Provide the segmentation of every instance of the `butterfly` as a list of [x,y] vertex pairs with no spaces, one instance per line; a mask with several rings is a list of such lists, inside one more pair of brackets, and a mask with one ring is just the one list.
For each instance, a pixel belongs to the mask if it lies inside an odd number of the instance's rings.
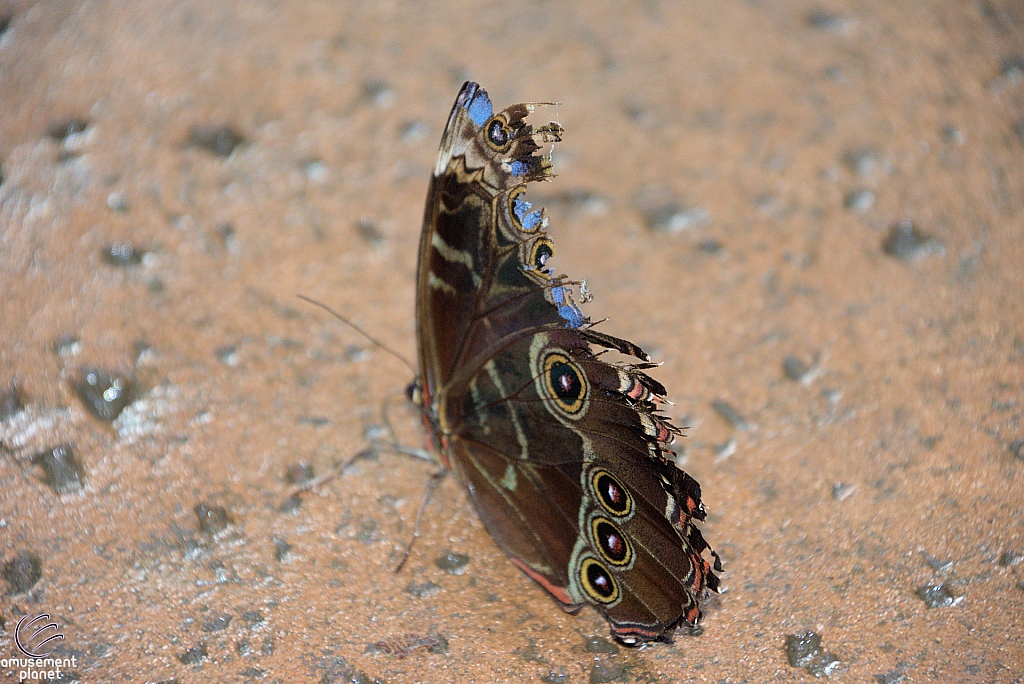
[[[702,617],[700,605],[708,591],[718,591],[721,563],[693,521],[706,519],[699,484],[677,466],[669,446],[679,432],[659,411],[667,390],[643,371],[655,366],[639,346],[598,331],[574,300],[576,283],[547,266],[554,252],[544,209],[535,210],[525,196],[526,184],[552,178],[551,157],[536,153],[561,139],[562,128],[554,122],[535,128],[526,121],[536,105],[518,103],[495,113],[485,89],[469,81],[463,85],[448,118],[428,190],[418,261],[416,316],[420,374],[409,393],[420,408],[429,446],[441,463],[464,486],[490,536],[518,568],[547,591],[566,612],[576,612],[588,603],[605,615],[615,638],[628,645],[670,640],[676,627],[696,628]],[[602,358],[602,350],[616,350],[635,362],[609,363]],[[714,570],[704,553],[712,553]]]

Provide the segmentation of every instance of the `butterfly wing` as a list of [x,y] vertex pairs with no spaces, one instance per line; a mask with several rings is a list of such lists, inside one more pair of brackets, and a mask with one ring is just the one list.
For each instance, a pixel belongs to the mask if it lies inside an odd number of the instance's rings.
[[646,364],[610,364],[596,357],[592,344],[649,361],[637,345],[595,331],[573,302],[571,285],[545,265],[553,252],[543,211],[534,211],[524,197],[526,182],[551,178],[550,160],[534,154],[543,144],[557,141],[561,129],[554,123],[534,130],[526,121],[530,105],[515,105],[495,114],[484,90],[467,82],[453,107],[431,181],[420,253],[417,311],[425,422],[444,461],[469,490],[479,514],[495,541],[521,570],[544,587],[566,611],[592,603],[607,616],[614,634],[627,643],[668,638],[677,624],[696,625],[700,617],[699,600],[719,583],[703,553],[708,548],[692,519],[703,519],[699,486],[669,460],[667,448],[676,431],[656,410],[665,388],[641,371]]

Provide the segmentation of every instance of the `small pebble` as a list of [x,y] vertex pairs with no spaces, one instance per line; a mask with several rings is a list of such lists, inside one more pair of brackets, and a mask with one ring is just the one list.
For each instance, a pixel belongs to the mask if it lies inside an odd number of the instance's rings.
[[921,232],[908,220],[904,220],[893,226],[882,244],[884,252],[898,259],[905,261],[915,261],[932,254],[942,254],[944,249],[940,241]]
[[88,126],[88,122],[83,119],[71,118],[54,121],[47,127],[47,134],[55,140],[62,141],[68,137],[74,135],[84,132]]
[[620,647],[616,644],[605,638],[596,635],[584,638],[584,647],[587,652],[594,653],[615,654],[620,651]]
[[26,551],[22,551],[2,565],[0,572],[9,586],[8,595],[16,595],[26,593],[38,582],[42,575],[42,563],[38,556]]
[[832,485],[832,498],[837,501],[842,501],[846,499],[854,493],[856,485],[851,483],[837,483]]
[[425,598],[433,595],[437,593],[441,590],[440,586],[428,580],[422,583],[411,582],[406,589],[408,593],[417,598]]
[[787,635],[785,642],[785,649],[790,666],[803,668],[808,672],[816,677],[830,676],[839,666],[841,661],[821,647],[821,635],[811,631],[796,635]]
[[116,241],[103,248],[102,256],[105,262],[110,265],[122,267],[134,266],[140,264],[144,255],[144,251],[136,249],[132,243],[127,241]]
[[950,607],[955,606],[962,602],[964,596],[956,593],[949,587],[947,583],[940,583],[938,584],[930,584],[919,587],[915,590],[915,594],[922,600],[923,600],[928,608]]
[[819,30],[836,33],[840,33],[846,30],[849,24],[848,20],[838,14],[818,9],[809,13],[807,17],[807,24],[812,28]]
[[244,138],[229,126],[203,125],[194,127],[190,130],[188,145],[199,147],[221,157],[229,157],[237,147],[245,142]]
[[925,561],[933,571],[944,574],[950,572],[953,568],[954,564],[953,560],[947,560],[932,556],[922,550],[922,555]]
[[783,362],[783,371],[785,376],[790,379],[803,385],[808,385],[813,381],[817,374],[815,368],[810,367],[797,357],[790,355],[785,358]]
[[231,518],[225,508],[221,506],[209,506],[204,503],[199,503],[194,509],[198,519],[198,523],[200,532],[213,535],[223,531],[232,522]]
[[999,565],[1005,567],[1013,567],[1024,563],[1024,554],[1013,551],[1006,551],[1000,555],[998,562]]
[[82,369],[75,385],[79,395],[89,410],[97,417],[103,420],[112,421],[116,419],[124,409],[133,399],[134,385],[130,379],[122,376],[113,374],[100,369]]
[[367,242],[375,246],[379,246],[383,244],[385,240],[384,236],[374,222],[364,218],[359,220],[356,225],[357,233]]
[[46,482],[57,494],[65,494],[77,492],[83,489],[85,476],[83,467],[75,456],[71,445],[60,445],[51,450],[37,454],[33,459],[33,463],[42,467]]
[[722,400],[717,400],[711,403],[711,407],[725,420],[736,429],[744,431],[748,431],[752,429],[752,425],[734,408],[728,403]]
[[20,386],[16,383],[11,383],[7,392],[0,396],[0,420],[4,420],[22,411],[24,407],[24,395]]
[[375,106],[382,109],[390,107],[393,103],[395,98],[394,91],[384,78],[376,78],[368,81],[364,84],[363,89],[364,96]]
[[79,354],[81,350],[81,343],[78,338],[71,335],[64,335],[57,338],[53,343],[52,347],[54,352],[63,357],[70,357]]
[[871,209],[875,203],[875,197],[874,193],[868,190],[857,190],[847,194],[844,201],[844,207],[857,213],[864,213]]
[[275,549],[275,557],[278,562],[284,562],[290,556],[294,546],[283,539],[275,538],[273,542]]
[[253,610],[243,611],[241,615],[241,619],[243,623],[247,628],[252,629],[257,627],[264,623],[265,619],[259,611]]
[[201,625],[202,631],[213,633],[222,631],[230,625],[233,616],[227,614],[223,614],[205,621]]
[[465,572],[470,559],[468,555],[461,554],[450,551],[447,552],[435,560],[435,565],[449,574],[460,575]]
[[612,657],[607,655],[601,655],[595,657],[589,673],[589,684],[605,684],[609,682],[621,681],[626,673],[625,664],[620,662]]
[[905,681],[906,675],[895,670],[882,674],[874,674],[873,677],[877,684],[900,684]]
[[877,150],[871,147],[865,147],[858,150],[845,154],[843,158],[844,163],[858,176],[864,178],[875,177],[886,171],[888,165],[882,154]]
[[199,664],[208,657],[207,644],[201,643],[198,645],[189,649],[178,655],[179,661],[184,664],[189,665]]
[[312,464],[301,460],[300,462],[290,465],[286,468],[285,478],[288,483],[295,485],[303,485],[307,484],[315,479],[315,472]]
[[127,198],[123,192],[113,192],[108,195],[106,202],[109,209],[118,212],[125,212],[128,208],[128,202]]
[[1024,460],[1024,439],[1020,439],[1012,442],[1008,445],[1010,451],[1013,456],[1020,460]]

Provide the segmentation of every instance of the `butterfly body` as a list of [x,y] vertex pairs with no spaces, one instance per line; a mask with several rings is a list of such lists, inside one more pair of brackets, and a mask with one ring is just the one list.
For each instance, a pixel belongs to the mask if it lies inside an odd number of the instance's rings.
[[[702,551],[709,549],[694,521],[704,519],[699,485],[675,465],[667,448],[678,432],[658,411],[666,390],[643,371],[653,365],[638,346],[595,330],[573,300],[573,283],[545,265],[554,252],[543,210],[534,211],[524,195],[526,183],[551,178],[550,158],[533,154],[561,137],[557,123],[535,128],[525,121],[534,107],[520,103],[495,113],[484,89],[467,82],[459,94],[448,121],[429,188],[419,258],[417,293],[417,333],[421,373],[414,390],[431,449],[467,490],[487,530],[513,563],[550,593],[563,609],[573,612],[590,603],[606,614],[614,635],[627,644],[669,639],[677,625],[696,626],[701,616],[699,601],[719,583]],[[598,357],[595,346],[638,358],[640,363],[611,364]]]

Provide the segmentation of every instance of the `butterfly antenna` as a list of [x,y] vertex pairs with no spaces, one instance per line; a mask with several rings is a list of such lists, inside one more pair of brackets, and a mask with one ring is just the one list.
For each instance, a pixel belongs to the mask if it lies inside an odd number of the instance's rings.
[[349,326],[368,340],[369,342],[402,361],[412,372],[414,376],[418,376],[418,372],[406,358],[390,347],[372,336],[352,321],[338,313],[326,305],[303,295],[299,294],[297,297],[302,300],[319,307],[326,311],[336,318]]

